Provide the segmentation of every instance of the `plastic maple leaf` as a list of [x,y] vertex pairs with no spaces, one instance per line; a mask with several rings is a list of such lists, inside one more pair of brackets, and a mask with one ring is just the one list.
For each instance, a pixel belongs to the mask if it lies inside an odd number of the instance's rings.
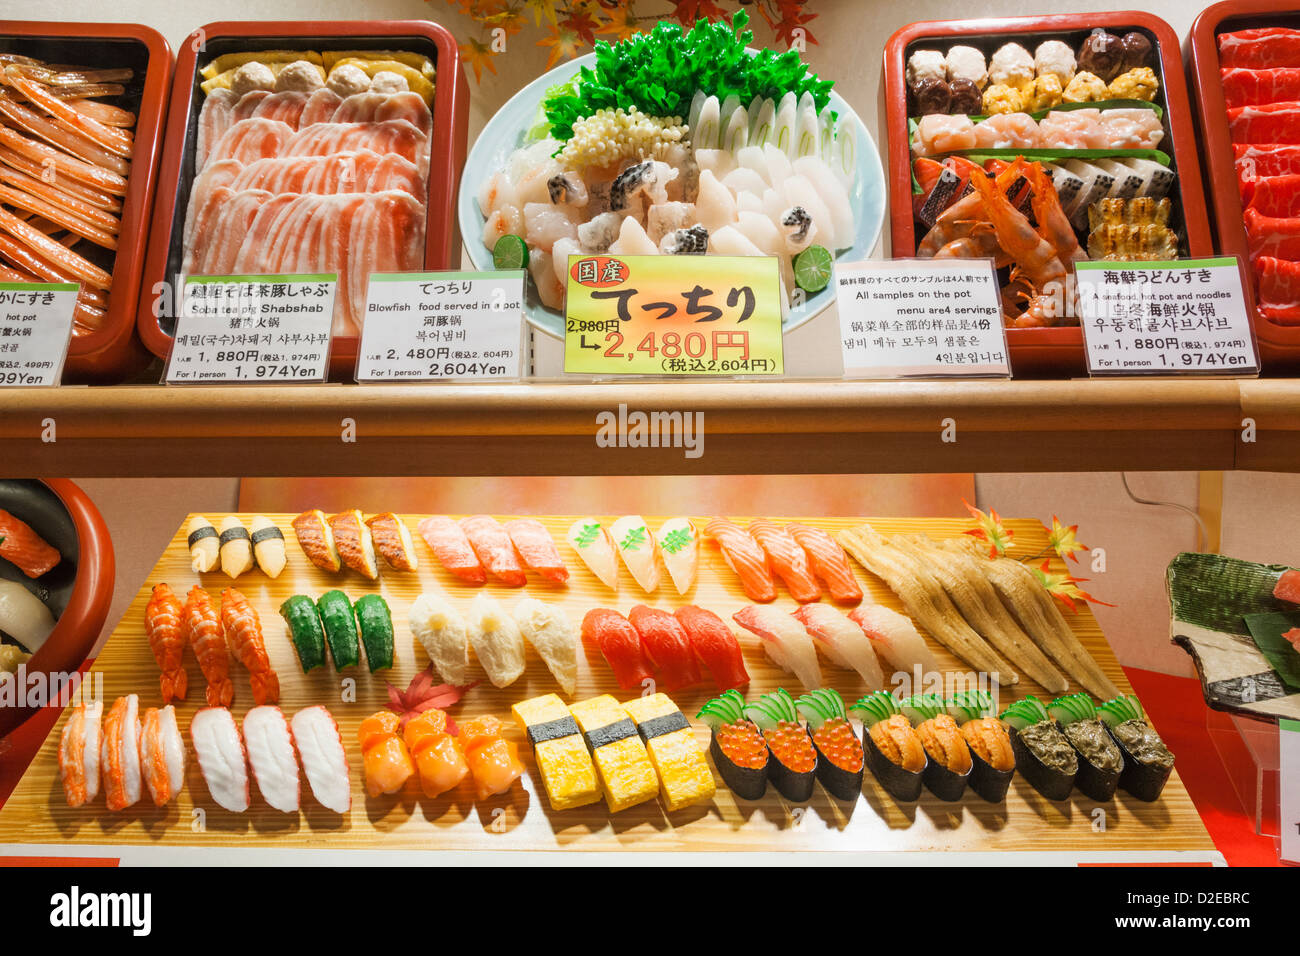
[[1050,561],[1045,559],[1038,570],[1031,569],[1049,593],[1068,608],[1073,613],[1077,613],[1079,604],[1083,602],[1098,604],[1110,607],[1116,606],[1098,599],[1076,586],[1090,579],[1075,578],[1068,573],[1055,573],[1050,570]]
[[482,72],[485,67],[493,74],[497,73],[494,62],[495,54],[486,43],[471,38],[460,45],[460,50],[465,63],[474,70],[475,82],[481,82]]
[[597,23],[584,11],[576,10],[559,23],[563,28],[573,31],[588,45],[594,45],[595,41],[594,31]]
[[773,27],[777,40],[785,43],[787,47],[795,47],[795,30],[802,30],[804,40],[812,45],[819,43],[805,25],[816,18],[817,14],[804,13],[804,0],[790,0],[790,2],[778,2],[777,7],[782,18]]
[[709,0],[674,0],[673,4],[674,8],[670,16],[686,27],[693,27],[698,20],[703,19],[714,21],[725,16],[725,12]]
[[577,32],[559,25],[551,25],[548,29],[548,35],[537,42],[537,46],[550,47],[546,68],[549,70],[562,61],[576,58],[581,52],[583,45]]
[[596,29],[597,34],[614,36],[614,42],[620,42],[627,39],[641,31],[640,18],[632,7],[620,6],[617,10],[609,14],[606,22]]
[[1080,543],[1076,537],[1078,526],[1074,525],[1067,527],[1062,526],[1057,516],[1053,515],[1051,532],[1049,534],[1049,544],[1061,558],[1077,563],[1078,559],[1074,556],[1074,552],[1089,550],[1086,546]]
[[963,503],[979,526],[963,533],[990,544],[989,557],[994,558],[1003,556],[1013,543],[1015,533],[1002,525],[1002,520],[996,510],[991,508],[988,515],[974,507],[963,499]]
[[[476,680],[466,685],[434,684],[433,664],[413,677],[404,692],[400,690],[390,682],[386,682],[387,686],[390,709],[399,715],[401,728],[405,726],[409,719],[431,709],[444,710],[458,702],[466,693],[480,682]],[[447,732],[455,736],[456,732],[454,721],[447,716]]]

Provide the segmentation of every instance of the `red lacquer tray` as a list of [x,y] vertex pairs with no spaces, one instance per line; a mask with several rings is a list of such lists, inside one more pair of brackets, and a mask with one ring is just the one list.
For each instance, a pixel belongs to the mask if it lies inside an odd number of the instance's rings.
[[135,335],[135,317],[141,296],[142,274],[161,144],[162,123],[170,87],[173,56],[161,34],[145,25],[118,23],[35,22],[4,20],[0,22],[0,51],[23,54],[53,62],[92,66],[129,66],[137,72],[121,104],[137,113],[130,176],[122,204],[119,246],[111,260],[113,283],[105,323],[99,330],[72,337],[65,367],[65,382],[112,382],[128,377],[146,364],[148,356]]
[[1195,20],[1186,44],[1189,73],[1198,102],[1198,119],[1204,147],[1207,180],[1218,243],[1222,254],[1237,256],[1244,264],[1246,300],[1252,315],[1260,355],[1265,371],[1300,371],[1300,326],[1282,325],[1260,316],[1255,310],[1254,282],[1249,265],[1249,247],[1243,223],[1243,213],[1231,142],[1226,121],[1226,108],[1220,72],[1217,36],[1221,31],[1253,27],[1280,26],[1300,28],[1300,9],[1295,0],[1228,0],[1206,8]]
[[[1190,105],[1175,33],[1165,21],[1142,11],[1117,11],[1025,17],[916,22],[900,29],[888,40],[884,55],[885,96],[890,218],[893,257],[914,257],[917,239],[914,230],[905,71],[906,55],[918,44],[934,45],[978,38],[995,38],[999,42],[1018,39],[1029,48],[1044,39],[1078,37],[1099,26],[1120,34],[1134,30],[1147,33],[1158,56],[1157,68],[1165,101],[1166,142],[1161,146],[1172,155],[1178,177],[1177,196],[1189,255],[1196,257],[1213,254]],[[1077,326],[1043,329],[1007,329],[1007,335],[1013,372],[1020,377],[1053,377],[1083,375],[1086,369],[1082,332]]]
[[[428,192],[424,269],[446,269],[460,257],[460,239],[454,213],[458,181],[466,150],[468,118],[468,87],[460,65],[457,44],[448,30],[430,21],[243,21],[210,23],[193,32],[182,45],[178,58],[167,120],[167,139],[160,171],[159,199],[155,208],[145,269],[147,285],[175,280],[182,257],[181,236],[194,166],[194,154],[198,115],[203,101],[199,71],[208,61],[223,53],[264,49],[342,50],[349,49],[403,49],[429,56],[436,69]],[[164,358],[170,350],[175,320],[167,309],[178,298],[173,294],[165,304],[150,296],[141,299],[137,321],[142,340],[154,354]],[[357,337],[335,337],[332,348],[331,377],[350,378],[355,365]]]

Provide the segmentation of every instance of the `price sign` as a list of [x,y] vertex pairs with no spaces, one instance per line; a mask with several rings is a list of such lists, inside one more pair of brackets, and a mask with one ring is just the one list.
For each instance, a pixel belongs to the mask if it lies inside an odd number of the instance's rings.
[[959,377],[1009,377],[1010,371],[997,277],[992,260],[933,259],[867,260],[834,267],[845,378]]
[[319,382],[326,378],[337,284],[336,274],[312,275],[214,276],[188,277],[165,378],[169,384]]
[[77,283],[0,283],[0,386],[47,386],[59,384],[68,348],[79,287]]
[[519,380],[525,348],[523,315],[524,271],[375,274],[369,280],[366,311],[356,369],[357,380],[374,382],[450,380]]
[[775,375],[783,371],[781,296],[778,259],[767,257],[668,256],[625,256],[595,255],[569,257],[565,328],[565,372],[601,375],[670,375],[674,376]]
[[1280,799],[1279,825],[1281,830],[1281,858],[1289,862],[1300,863],[1300,721],[1281,719],[1279,723],[1280,771],[1279,777]]
[[1238,260],[1232,257],[1210,259],[1137,262],[1082,261],[1075,264],[1080,320],[1086,342],[1089,371],[1094,375],[1170,374],[1221,375],[1255,375],[1260,367],[1251,325],[1246,309]]

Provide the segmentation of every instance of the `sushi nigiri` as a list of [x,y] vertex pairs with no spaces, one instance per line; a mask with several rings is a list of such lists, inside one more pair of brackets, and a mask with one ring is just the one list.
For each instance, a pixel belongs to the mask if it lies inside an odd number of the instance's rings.
[[808,632],[802,624],[788,613],[775,608],[752,604],[733,615],[733,619],[743,627],[758,636],[766,653],[781,668],[793,674],[810,690],[822,687],[822,681],[815,646]]
[[61,559],[60,552],[48,543],[25,522],[6,511],[0,509],[0,557],[15,565],[29,578],[36,579],[47,573],[59,564]]
[[693,586],[698,568],[698,535],[692,522],[686,518],[670,518],[659,529],[656,538],[665,567],[678,594],[684,595]]
[[212,798],[220,806],[232,812],[245,812],[249,806],[249,782],[244,744],[231,712],[226,707],[207,707],[196,712],[190,723],[190,735],[199,767]]
[[1149,802],[1157,800],[1172,771],[1175,759],[1148,720],[1136,696],[1123,694],[1098,706],[1099,717],[1109,729],[1124,758],[1124,767],[1118,785],[1137,799]]
[[839,666],[856,671],[871,690],[883,689],[885,682],[884,675],[870,640],[859,625],[835,609],[825,604],[807,604],[798,609],[791,615],[803,625],[816,644],[831,661]]
[[522,635],[516,622],[495,599],[484,593],[478,593],[470,604],[466,615],[467,635],[479,662],[486,672],[491,683],[497,687],[508,687],[523,674],[525,667],[525,647]]
[[639,635],[647,656],[659,671],[659,678],[666,690],[670,692],[700,682],[701,677],[696,657],[687,633],[674,615],[665,610],[637,604],[627,617]]
[[503,722],[491,715],[485,715],[460,723],[458,738],[474,781],[477,798],[483,800],[490,796],[506,792],[522,774],[524,769],[519,759],[517,745],[502,738]]
[[35,653],[43,645],[55,626],[56,620],[47,605],[20,583],[14,581],[0,580],[0,629],[12,637],[30,653]]
[[622,516],[611,525],[610,534],[624,563],[640,587],[647,593],[653,593],[658,587],[660,576],[657,560],[657,550],[655,538],[643,518],[637,515]]
[[745,714],[761,731],[773,759],[768,768],[768,773],[772,783],[787,800],[802,802],[811,798],[819,758],[810,737],[798,717],[794,701],[782,687],[775,692],[767,694],[745,707]]
[[602,789],[589,751],[578,724],[558,694],[549,694],[516,703],[511,709],[515,719],[531,745],[551,808],[558,811],[595,803],[602,798]]
[[863,741],[866,763],[881,786],[896,799],[909,802],[918,800],[923,786],[922,776],[928,762],[923,745],[911,723],[900,711],[897,701],[889,692],[882,690],[861,698],[848,710],[863,721],[864,732]]
[[610,667],[620,688],[627,690],[640,689],[645,681],[652,677],[651,663],[647,657],[638,632],[628,620],[617,611],[603,608],[594,608],[585,615],[580,629],[584,640],[595,644]]
[[221,619],[228,646],[249,672],[254,701],[258,705],[277,702],[279,698],[279,679],[271,665],[266,648],[258,615],[244,595],[234,588],[226,588],[221,595]]
[[632,719],[649,755],[660,784],[660,792],[666,811],[671,812],[710,800],[716,792],[716,786],[703,752],[680,709],[666,694],[657,693],[624,702],[622,706]]
[[58,757],[61,780],[68,805],[75,808],[94,801],[100,789],[101,732],[103,711],[101,701],[78,704],[70,713],[61,736]]
[[434,798],[456,787],[469,773],[469,768],[455,738],[447,732],[447,714],[436,708],[431,708],[409,719],[404,729],[404,740],[418,771],[422,789],[426,796]]
[[412,633],[424,648],[444,682],[457,686],[468,683],[469,653],[468,630],[464,619],[454,606],[439,594],[424,592],[412,603],[409,614],[409,625]]
[[833,689],[823,688],[801,697],[796,701],[796,712],[805,720],[817,754],[817,777],[829,793],[841,800],[856,800],[861,791],[865,760],[862,744],[849,721],[843,699]]
[[993,702],[988,691],[962,691],[956,693],[946,701],[947,712],[958,724],[971,753],[973,765],[969,781],[969,788],[983,799],[992,803],[1002,802],[1005,796],[1015,771],[1015,754],[1007,728],[997,717],[992,716]]
[[271,807],[282,812],[297,812],[300,804],[300,782],[293,740],[289,725],[279,707],[272,705],[261,705],[249,710],[243,720],[242,731],[249,763],[259,790],[266,801]]
[[379,572],[373,539],[370,529],[364,522],[360,511],[357,508],[328,517],[328,522],[339,557],[343,565],[361,574],[369,580],[378,580]]
[[653,799],[659,791],[659,781],[645,746],[631,718],[612,695],[601,695],[572,704],[569,709],[585,738],[602,785],[608,809],[614,813]]
[[590,518],[584,518],[574,522],[567,534],[568,541],[585,565],[600,581],[613,590],[618,591],[618,559],[616,546],[609,532],[597,520]]
[[[317,667],[324,666],[326,654],[326,639],[317,605],[309,596],[298,594],[290,597],[281,604],[279,611],[286,623],[291,641],[297,653],[302,671],[306,673]],[[336,658],[336,665],[341,667],[356,663],[358,657],[340,643],[344,656]]]
[[206,591],[197,585],[189,591],[182,612],[183,629],[186,641],[193,649],[207,683],[206,698],[210,706],[228,706],[233,699],[233,685],[229,678],[229,649],[220,619]]
[[856,604],[862,600],[863,592],[854,575],[851,564],[842,547],[824,530],[793,522],[786,525],[786,529],[806,554],[809,566],[815,577],[820,580],[833,600],[839,603]]
[[214,525],[205,516],[194,514],[187,523],[187,545],[190,552],[192,569],[198,573],[206,573],[212,571],[217,565],[219,558],[219,535]]
[[861,628],[871,642],[878,657],[886,664],[899,671],[910,674],[919,667],[922,675],[939,671],[937,660],[912,622],[910,618],[882,605],[863,604],[849,612],[848,617]]
[[444,569],[466,583],[480,586],[486,582],[487,573],[474,551],[464,531],[459,524],[447,516],[436,515],[423,518],[418,525],[417,530]]
[[762,797],[766,789],[770,755],[760,730],[745,714],[745,699],[738,690],[729,689],[703,706],[697,715],[712,731],[710,754],[724,782],[736,795],[744,799],[756,800]]
[[721,690],[743,687],[749,683],[750,678],[746,668],[739,643],[727,623],[712,612],[694,605],[686,605],[676,609],[673,614],[686,632],[696,656],[709,671]]
[[566,694],[572,695],[576,689],[580,636],[565,611],[560,607],[546,604],[534,598],[523,598],[513,608],[513,617],[525,641],[535,649]]
[[970,750],[953,717],[947,713],[945,700],[937,695],[913,695],[902,700],[899,705],[901,711],[913,724],[928,758],[922,777],[925,784],[939,799],[951,802],[960,799],[969,781],[973,766]]
[[408,749],[399,733],[400,717],[389,711],[379,711],[362,721],[358,729],[358,741],[362,752],[366,789],[371,798],[399,791],[416,771]]
[[325,808],[341,814],[349,812],[351,805],[351,785],[348,765],[340,731],[334,717],[324,706],[317,705],[304,708],[295,713],[290,723],[294,745],[298,753],[303,773],[314,797]]
[[301,549],[314,566],[329,572],[338,572],[342,567],[342,561],[330,525],[322,511],[317,509],[305,512],[293,519],[292,526]]
[[526,584],[527,579],[515,548],[505,528],[493,517],[486,515],[475,515],[461,519],[459,524],[479,561],[493,579],[506,586],[521,587]]
[[162,708],[148,708],[142,717],[140,735],[140,760],[143,780],[155,805],[163,806],[172,800],[184,784],[185,758],[184,742],[178,726],[174,706],[168,705]]
[[534,518],[517,518],[505,523],[505,528],[524,566],[536,572],[544,579],[556,584],[564,584],[568,580],[569,573],[561,558],[550,533],[542,523]]
[[802,604],[819,601],[821,597],[821,590],[812,573],[806,554],[782,524],[766,519],[756,519],[749,524],[749,533],[766,554],[771,572],[782,581],[794,599]]
[[397,571],[410,572],[417,570],[418,561],[410,532],[402,518],[391,511],[371,516],[366,522],[375,549],[389,567]]
[[751,600],[762,603],[773,601],[776,597],[775,583],[770,572],[766,554],[750,534],[735,523],[723,518],[713,518],[705,528],[705,535],[718,543],[723,557],[728,565],[738,576],[745,593]]
[[[354,666],[360,661],[360,642],[354,607],[344,591],[333,589],[321,595],[315,603],[316,614],[336,670]],[[310,611],[305,602],[310,599],[305,598],[300,608],[299,624],[312,633],[301,635],[303,645],[310,648],[315,646],[316,638],[315,628],[310,626]],[[308,649],[308,659],[313,655]],[[299,642],[295,636],[295,646]]]
[[257,515],[250,522],[250,539],[256,564],[270,578],[277,578],[287,564],[284,536],[280,528],[264,516]]
[[389,606],[381,594],[371,593],[358,598],[354,605],[360,640],[365,650],[368,668],[371,674],[378,670],[391,668],[394,664],[395,646],[394,630]]
[[233,580],[254,568],[254,561],[251,537],[248,530],[236,516],[228,515],[221,520],[219,528],[219,552],[221,571]]

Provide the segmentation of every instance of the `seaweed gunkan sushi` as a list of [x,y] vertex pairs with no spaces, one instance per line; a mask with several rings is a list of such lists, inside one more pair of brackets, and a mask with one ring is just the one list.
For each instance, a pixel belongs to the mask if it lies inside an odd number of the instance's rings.
[[1101,802],[1108,801],[1114,796],[1124,764],[1121,751],[1097,716],[1097,711],[1090,697],[1084,692],[1056,698],[1048,707],[1048,712],[1061,726],[1064,734],[1079,756],[1079,771],[1074,784],[1084,795]]
[[865,763],[862,745],[849,721],[843,700],[836,691],[823,688],[802,696],[796,703],[796,710],[806,721],[817,756],[816,774],[830,795],[842,800],[856,800],[861,791]]
[[1118,785],[1137,798],[1149,802],[1158,799],[1174,766],[1174,756],[1147,720],[1139,701],[1134,695],[1121,695],[1100,705],[1099,717],[1105,723],[1123,756],[1124,765]]
[[770,780],[784,798],[793,802],[802,802],[811,798],[817,769],[818,758],[811,739],[798,717],[794,701],[786,690],[781,688],[746,706],[745,713],[760,729],[772,758],[768,771]]
[[730,689],[704,704],[696,717],[711,727],[712,735],[709,752],[725,784],[740,798],[757,801],[765,793],[770,759],[768,748],[760,729],[744,715],[746,705],[743,695],[735,689]]
[[1002,720],[1013,728],[1012,743],[1018,769],[1037,791],[1050,800],[1067,800],[1078,773],[1078,759],[1074,749],[1040,700],[1031,695],[1010,705],[1001,715]]
[[916,801],[922,789],[922,775],[927,763],[926,752],[910,721],[900,713],[898,703],[890,693],[882,690],[860,698],[849,710],[861,719],[864,727],[863,744],[866,763],[882,787],[898,801]]
[[987,802],[997,803],[1003,800],[1013,777],[1016,764],[1012,742],[1006,726],[997,717],[990,715],[993,708],[991,695],[986,691],[963,691],[955,694],[946,701],[947,712],[958,724],[972,755],[972,767],[968,787]]
[[954,719],[947,713],[945,700],[940,695],[915,695],[900,701],[900,708],[904,716],[912,721],[928,758],[922,777],[924,783],[941,801],[958,801],[966,789],[973,766],[970,750]]

